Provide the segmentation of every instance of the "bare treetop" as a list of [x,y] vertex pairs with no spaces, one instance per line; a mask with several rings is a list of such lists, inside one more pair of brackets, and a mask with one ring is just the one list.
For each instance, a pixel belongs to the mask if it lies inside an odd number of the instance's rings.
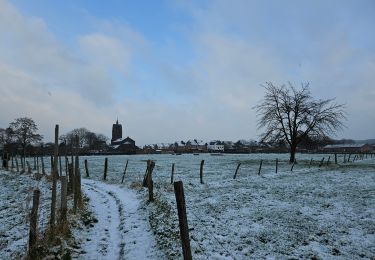
[[294,162],[296,149],[299,143],[306,137],[322,137],[334,134],[338,130],[344,127],[343,121],[345,118],[344,104],[337,104],[334,99],[318,100],[314,100],[309,89],[309,83],[303,84],[301,89],[296,89],[290,82],[289,85],[274,86],[271,82],[267,82],[266,85],[262,85],[266,91],[263,101],[255,107],[260,117],[258,120],[258,129],[265,129],[265,131],[261,136],[261,140],[271,142],[286,141],[290,147],[290,162]]
[[16,118],[13,122],[10,123],[10,128],[13,132],[15,136],[23,147],[29,144],[41,141],[42,139],[42,135],[35,133],[39,130],[36,124],[33,119],[26,117]]

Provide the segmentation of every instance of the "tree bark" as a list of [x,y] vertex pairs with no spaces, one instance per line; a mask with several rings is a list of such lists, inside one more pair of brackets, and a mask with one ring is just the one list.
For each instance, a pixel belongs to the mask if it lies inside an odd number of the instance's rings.
[[295,162],[295,156],[297,145],[292,144],[290,151],[290,158],[289,163],[291,164]]

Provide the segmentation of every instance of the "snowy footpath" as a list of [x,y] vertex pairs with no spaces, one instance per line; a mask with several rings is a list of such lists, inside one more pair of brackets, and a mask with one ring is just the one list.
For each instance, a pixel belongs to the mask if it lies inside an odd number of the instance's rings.
[[83,241],[82,248],[85,254],[81,256],[85,259],[151,259],[164,258],[158,249],[149,224],[147,218],[138,212],[139,202],[135,192],[126,188],[108,184],[98,181],[82,179],[82,188],[84,192],[89,199],[89,209],[97,220],[93,227],[86,229],[81,236]]

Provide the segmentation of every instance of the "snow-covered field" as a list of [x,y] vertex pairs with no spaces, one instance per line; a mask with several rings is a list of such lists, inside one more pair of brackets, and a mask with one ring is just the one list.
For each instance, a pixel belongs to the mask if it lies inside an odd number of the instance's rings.
[[[287,154],[256,154],[213,156],[202,154],[198,156],[188,155],[168,155],[109,156],[107,183],[102,182],[105,157],[99,156],[81,157],[81,175],[85,176],[83,161],[88,160],[90,176],[82,181],[82,189],[90,199],[90,209],[97,220],[91,228],[73,231],[80,243],[82,254],[77,257],[84,259],[109,259],[123,257],[127,259],[181,259],[181,254],[177,214],[173,187],[170,183],[171,165],[175,163],[175,181],[182,180],[184,185],[193,259],[298,259],[302,258],[329,259],[375,259],[375,158],[343,164],[343,157],[338,157],[339,165],[331,164],[318,167],[319,161],[329,155],[297,155],[298,162],[291,173]],[[0,256],[14,258],[27,243],[28,224],[13,225],[24,220],[30,206],[25,207],[25,202],[31,199],[31,187],[38,184],[34,181],[26,181],[27,176],[1,172],[1,220]],[[155,194],[155,203],[148,203],[147,189],[140,187],[148,158],[157,162],[153,175]],[[200,160],[204,160],[204,185],[199,182]],[[129,160],[124,184],[120,184],[126,161]],[[241,166],[235,181],[232,176],[239,162]],[[275,173],[275,158],[279,159],[279,173]],[[263,162],[261,176],[257,175],[261,158]],[[41,217],[41,223],[46,222],[46,218]],[[311,157],[314,161],[310,167]]]
[[[173,188],[170,182],[171,164],[175,163],[175,180],[182,180],[184,184],[193,259],[221,258],[226,259],[273,258],[344,258],[348,259],[359,258],[375,259],[375,180],[375,159],[370,159],[343,164],[342,157],[337,158],[342,165],[336,166],[332,164],[318,167],[319,162],[324,155],[298,155],[298,163],[291,172],[290,165],[286,163],[289,155],[263,154],[251,154],[249,155],[227,155],[221,156],[199,155],[160,155],[114,156],[109,157],[108,183],[119,185],[127,158],[129,163],[125,179],[125,187],[132,187],[138,190],[138,196],[141,201],[140,213],[147,215],[159,247],[170,258],[180,258],[180,246],[177,216]],[[139,187],[144,173],[147,159],[155,159],[156,165],[153,175],[156,197],[155,203],[147,204],[147,190]],[[91,179],[101,180],[103,175],[104,157],[87,157],[80,160],[88,159]],[[204,159],[204,184],[199,184],[199,164]],[[232,178],[238,162],[242,163],[236,181]],[[261,176],[257,175],[260,159],[264,159]],[[275,158],[280,160],[278,174],[275,174]],[[311,157],[314,165],[309,166]]]
[[18,173],[0,170],[0,259],[21,259],[26,255],[29,232],[29,216],[32,206],[32,202],[33,190],[38,187],[41,192],[40,195],[40,202],[38,214],[38,232],[39,236],[44,232],[47,226],[49,216],[51,196],[50,188],[51,184],[44,179],[37,181],[29,175],[21,175]]

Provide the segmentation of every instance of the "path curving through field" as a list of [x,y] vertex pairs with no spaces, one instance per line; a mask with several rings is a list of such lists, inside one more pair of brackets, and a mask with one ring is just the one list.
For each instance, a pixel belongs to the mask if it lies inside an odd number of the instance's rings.
[[82,189],[89,199],[89,206],[94,215],[97,220],[93,227],[89,229],[84,237],[85,241],[81,248],[87,253],[84,255],[85,259],[143,259],[154,258],[160,254],[156,248],[156,244],[148,222],[146,218],[138,212],[139,202],[135,192],[126,188],[108,184],[98,181],[82,179]]

